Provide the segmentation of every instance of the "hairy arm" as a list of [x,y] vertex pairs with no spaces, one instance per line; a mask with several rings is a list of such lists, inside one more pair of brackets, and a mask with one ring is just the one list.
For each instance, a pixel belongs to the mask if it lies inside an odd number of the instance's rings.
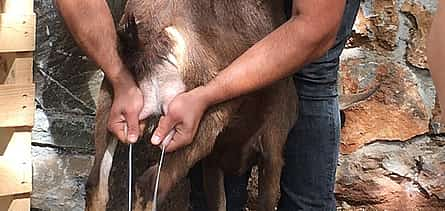
[[[141,93],[130,73],[126,68],[119,56],[117,48],[117,35],[111,13],[105,0],[54,0],[72,35],[80,47],[85,51],[87,55],[99,65],[104,72],[106,77],[110,82],[113,87],[114,95],[113,105],[110,112],[108,127],[121,141],[135,143],[139,134],[138,123],[138,116],[142,108],[143,101]],[[125,135],[126,128],[124,127],[128,127],[128,133]]]
[[[153,144],[159,144],[171,129],[175,128],[177,132],[167,150],[172,151],[191,142],[195,134],[201,117],[207,107],[262,88],[290,75],[307,63],[322,56],[333,45],[344,12],[345,0],[334,1],[330,0],[293,0],[293,15],[291,19],[253,46],[238,58],[215,78],[205,86],[196,88],[187,93],[177,96],[169,106],[168,113],[161,121],[152,139]],[[192,108],[186,105],[192,102],[199,105]]]
[[105,0],[55,0],[58,8],[65,21],[65,23],[80,47],[85,51],[87,55],[99,65],[103,70],[107,78],[113,83],[118,83],[120,75],[130,75],[125,72],[117,50],[117,37],[114,23],[108,6]]
[[320,57],[331,47],[335,40],[338,27],[341,21],[345,4],[344,0],[337,1],[321,0],[300,0],[294,1],[293,12],[293,16],[290,20],[252,47],[237,59],[212,81],[200,90],[210,105],[222,102],[227,100],[253,91],[271,84],[292,74],[303,66],[311,61]]

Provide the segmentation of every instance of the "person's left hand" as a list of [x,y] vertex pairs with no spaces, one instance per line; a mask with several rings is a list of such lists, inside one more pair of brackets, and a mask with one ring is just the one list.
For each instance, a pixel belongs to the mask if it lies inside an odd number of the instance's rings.
[[[200,86],[188,92],[177,95],[170,103],[165,110],[166,114],[160,120],[158,126],[153,134],[151,141],[153,145],[168,144],[166,150],[167,152],[171,152],[187,145],[191,144],[196,133],[201,119],[208,106],[209,106],[206,100],[199,92]],[[161,143],[169,133],[171,130],[175,130],[173,137],[169,143]]]

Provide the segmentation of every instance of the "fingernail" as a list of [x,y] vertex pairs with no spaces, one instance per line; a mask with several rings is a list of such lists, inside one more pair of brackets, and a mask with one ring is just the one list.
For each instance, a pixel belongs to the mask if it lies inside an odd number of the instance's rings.
[[136,143],[138,138],[136,135],[129,135],[128,137],[128,141],[131,143]]
[[158,145],[160,142],[160,137],[156,135],[153,135],[151,139],[152,144]]

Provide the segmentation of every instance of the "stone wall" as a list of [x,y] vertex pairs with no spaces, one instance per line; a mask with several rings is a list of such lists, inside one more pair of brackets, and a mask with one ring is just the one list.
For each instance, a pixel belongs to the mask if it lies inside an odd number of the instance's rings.
[[[342,133],[341,156],[338,170],[336,191],[339,202],[339,209],[351,210],[357,208],[399,210],[434,207],[440,210],[445,209],[444,177],[445,139],[437,135],[440,130],[436,124],[435,93],[426,65],[425,50],[425,40],[436,2],[432,0],[367,0],[362,3],[362,7],[355,26],[355,32],[342,57],[341,78],[341,93],[350,94],[377,88],[376,92],[368,99],[352,106],[345,110],[346,120]],[[94,127],[95,103],[99,83],[103,76],[76,46],[63,24],[53,5],[51,0],[35,0],[36,11],[38,18],[37,43],[34,72],[37,89],[36,101],[37,105],[36,120],[33,135],[34,179],[34,191],[32,197],[32,206],[37,210],[83,210],[84,184],[92,163],[94,149],[91,139],[91,133]],[[110,1],[112,8],[120,8],[122,1]],[[118,14],[120,10],[114,9],[114,13]]]
[[91,141],[91,132],[94,126],[95,104],[95,97],[102,75],[77,47],[66,30],[63,21],[57,13],[52,0],[35,0],[35,11],[37,15],[37,47],[35,55],[34,78],[36,85],[36,101],[37,107],[32,139],[33,143],[32,151],[33,157],[33,181],[32,208],[46,210],[83,210],[84,184],[92,164],[94,147]]
[[361,9],[354,27],[355,31],[342,57],[341,78],[341,93],[346,94],[353,94],[377,87],[377,91],[368,99],[345,110],[346,120],[342,130],[341,155],[338,169],[336,191],[339,204],[345,209],[364,208],[372,210],[445,210],[445,167],[444,162],[445,156],[444,139],[439,135],[440,129],[436,121],[438,110],[435,100],[435,92],[426,63],[425,50],[425,43],[437,2],[429,0],[367,0],[362,3]]

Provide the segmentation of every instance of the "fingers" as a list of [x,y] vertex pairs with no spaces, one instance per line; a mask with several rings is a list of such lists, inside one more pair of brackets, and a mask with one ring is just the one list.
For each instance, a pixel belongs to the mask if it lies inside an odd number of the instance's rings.
[[117,118],[112,119],[112,116],[110,116],[110,119],[108,123],[108,130],[117,138],[123,142],[126,143],[127,138],[126,135],[126,123],[120,120],[120,118],[115,119]]
[[146,122],[142,120],[143,121],[139,121],[139,134],[142,136],[144,134],[146,127]]
[[193,135],[191,134],[195,134],[191,131],[185,130],[180,126],[184,126],[182,125],[178,125],[175,130],[176,131],[173,136],[173,138],[167,146],[166,151],[167,152],[172,152],[184,147],[192,143],[193,139]]
[[139,115],[143,107],[143,98],[141,90],[136,85],[135,81],[130,80],[115,87],[113,85],[114,95],[113,100],[109,116],[108,124],[108,128],[110,132],[114,134],[118,139],[124,143],[129,143],[131,144],[136,143],[140,133],[139,122]]
[[157,145],[159,145],[166,137],[171,130],[175,127],[176,123],[170,116],[161,117],[158,126],[153,134],[152,138],[151,139],[152,144]]
[[135,113],[128,113],[126,116],[128,131],[127,135],[126,140],[128,143],[132,144],[136,143],[139,136],[139,122],[138,113],[134,112]]
[[163,147],[167,147],[173,138],[176,133],[176,131],[173,127],[173,129],[171,129],[165,138],[162,142],[161,144]]
[[128,144],[136,143],[140,134],[144,132],[146,125],[145,121],[139,121],[137,115],[128,115],[125,117],[122,115],[111,112],[109,117],[108,126],[108,130],[117,138],[122,142]]
[[166,152],[173,152],[187,145],[183,142],[182,141],[172,140],[169,144],[166,149]]
[[[117,138],[122,142],[127,144],[131,144],[137,142],[138,136],[136,137],[136,141],[132,142],[127,138],[130,137],[126,134],[130,134],[128,132],[128,127],[126,122],[122,121],[121,122],[113,123],[108,125],[108,130]],[[146,123],[143,121],[139,121],[139,123],[137,129],[139,130],[139,134],[143,134],[145,130],[146,126]]]

